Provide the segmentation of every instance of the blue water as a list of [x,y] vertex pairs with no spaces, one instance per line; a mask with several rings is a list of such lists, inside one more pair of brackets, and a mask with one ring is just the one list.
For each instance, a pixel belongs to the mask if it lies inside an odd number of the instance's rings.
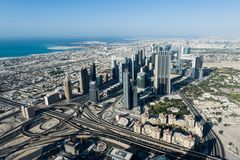
[[38,39],[34,38],[30,39],[31,38],[5,39],[0,39],[0,56],[1,58],[6,57],[16,57],[25,56],[33,54],[40,54],[47,53],[56,52],[56,50],[49,50],[48,47],[53,46],[73,46],[75,42],[94,41],[98,41],[110,43],[117,42],[124,42],[123,38],[115,37],[108,37],[106,38],[77,38],[73,39],[61,38],[56,39],[48,38],[43,39],[45,38]]

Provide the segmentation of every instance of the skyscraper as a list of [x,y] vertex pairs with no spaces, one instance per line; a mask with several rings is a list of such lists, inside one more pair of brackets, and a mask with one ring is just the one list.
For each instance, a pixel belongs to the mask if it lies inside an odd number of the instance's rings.
[[97,103],[98,101],[98,90],[97,86],[96,81],[91,81],[89,84],[89,100],[94,103]]
[[183,56],[184,51],[184,47],[183,46],[179,46],[177,52],[177,60],[181,60]]
[[119,83],[122,84],[123,82],[123,72],[125,68],[125,64],[122,62],[120,62],[119,67],[119,76],[118,74],[119,78]]
[[111,65],[112,69],[116,67],[116,60],[112,55],[112,67]]
[[203,55],[199,56],[196,57],[195,66],[195,78],[199,78],[199,73],[202,68],[204,59]]
[[156,66],[155,65],[155,59],[156,53],[154,53],[156,52],[152,53],[151,58],[152,67]]
[[66,76],[63,83],[64,87],[64,94],[66,99],[69,100],[72,98],[71,82],[69,78],[67,77],[69,76]]
[[89,89],[89,79],[88,72],[86,68],[83,68],[82,70],[81,68],[79,80],[79,84],[80,92],[84,94],[88,93]]
[[104,83],[107,83],[109,80],[109,76],[106,72],[105,76],[105,80]]
[[139,62],[138,63],[141,68],[143,65],[143,58],[144,54],[143,56],[143,50],[141,49],[142,50],[138,50]]
[[141,89],[145,89],[146,87],[146,73],[144,72],[139,72],[137,75],[137,87]]
[[123,93],[124,105],[126,109],[132,109],[132,101],[131,88],[130,79],[128,70],[125,70],[123,73]]
[[102,85],[104,82],[103,75],[99,75],[98,79],[99,81],[99,85]]
[[137,91],[137,87],[134,87],[132,91],[132,93],[133,99],[132,97],[133,103],[133,107],[137,107],[138,106],[139,96]]
[[127,58],[125,62],[125,69],[123,70],[127,69],[129,73],[130,79],[132,75],[132,59],[131,58]]
[[92,62],[91,71],[91,81],[96,81],[97,76],[96,75],[96,67],[94,62]]
[[170,80],[170,52],[168,51],[161,51],[157,53],[156,52],[155,61],[154,79],[154,92],[157,94],[170,94],[171,87]]
[[195,70],[196,64],[196,57],[194,54],[192,57],[192,63],[191,74],[191,78],[195,79],[194,78],[196,77],[195,73],[196,69]]
[[118,70],[117,66],[118,68],[116,61],[116,60],[113,56],[112,59],[112,67],[111,65],[112,71],[112,77],[114,80],[118,78]]
[[184,54],[190,54],[191,52],[191,51],[190,47],[184,47]]
[[132,55],[132,61],[131,65],[132,69],[132,74],[131,78],[132,76],[132,81],[136,81],[135,80],[136,75],[135,77],[136,71],[135,59],[135,55]]

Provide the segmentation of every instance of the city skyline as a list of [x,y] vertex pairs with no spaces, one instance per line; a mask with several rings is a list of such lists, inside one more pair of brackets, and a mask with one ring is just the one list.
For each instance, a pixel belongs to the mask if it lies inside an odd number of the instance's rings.
[[103,159],[136,160],[156,159],[173,160],[177,159],[218,160],[240,160],[240,43],[239,0],[203,0],[199,1],[187,0],[96,0],[80,1],[74,0],[70,1],[58,0],[47,1],[13,0],[0,0],[0,159],[44,159],[48,160]]
[[0,3],[0,16],[1,20],[0,31],[0,38],[19,37],[75,37],[98,36],[240,36],[239,30],[240,24],[237,20],[240,15],[238,8],[240,2],[235,0],[231,1],[210,1],[206,0],[200,1],[192,1],[188,0],[180,1],[172,0],[168,1],[164,0],[158,1],[134,1],[98,1],[94,0],[88,1],[71,1],[71,3],[62,1],[43,1],[39,2],[26,0],[20,2],[16,1],[10,1],[2,0]]

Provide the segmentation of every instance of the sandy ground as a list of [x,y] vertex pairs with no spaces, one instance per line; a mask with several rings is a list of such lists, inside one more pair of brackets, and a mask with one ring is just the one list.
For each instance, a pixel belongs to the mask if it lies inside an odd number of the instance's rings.
[[[229,151],[227,148],[228,143],[231,142],[239,149],[240,149],[240,126],[236,126],[232,127],[233,126],[228,126],[226,127],[221,124],[217,125],[219,126],[214,126],[213,128],[217,135],[218,135],[222,142],[225,147],[225,150],[226,158],[230,160],[240,160],[240,156],[238,156],[230,152]],[[219,130],[223,130],[224,131],[222,135],[219,134]]]
[[[217,134],[221,140],[224,146],[226,154],[226,158],[230,160],[240,160],[240,156],[238,156],[230,152],[229,151],[227,147],[229,142],[232,142],[239,150],[240,148],[240,127],[239,123],[235,122],[236,121],[232,121],[229,119],[226,120],[230,120],[230,122],[238,124],[239,125],[231,126],[227,126],[227,127],[222,124],[224,123],[219,123],[219,124],[214,126],[213,129]],[[210,102],[206,101],[208,102],[201,102],[201,103],[197,105],[197,107],[203,109],[209,107],[209,106],[213,107],[217,107],[221,104],[219,102],[219,104],[215,102]],[[219,130],[223,130],[223,135],[219,134]]]
[[40,129],[40,125],[42,124],[37,124],[39,125],[32,127],[34,128],[29,129],[30,132],[35,133],[43,133],[45,130]]
[[211,67],[224,68],[222,67],[232,68],[240,70],[240,61],[220,61],[219,63],[219,61],[214,63],[213,62],[209,63],[204,63],[203,66],[206,67]]
[[10,130],[16,126],[23,122],[24,121],[21,121],[17,116],[16,118],[12,116],[13,117],[10,117],[1,121],[0,124],[0,135],[1,135]]
[[49,120],[41,125],[41,128],[45,130],[47,130],[58,124],[60,121],[57,119],[53,118]]

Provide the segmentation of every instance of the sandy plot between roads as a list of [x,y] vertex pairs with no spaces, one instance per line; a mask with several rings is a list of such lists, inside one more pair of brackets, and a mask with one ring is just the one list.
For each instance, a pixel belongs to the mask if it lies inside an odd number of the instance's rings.
[[203,66],[206,67],[211,67],[224,68],[224,67],[237,69],[240,70],[240,61],[219,61],[217,62],[213,63],[215,62],[208,63],[204,62]]

